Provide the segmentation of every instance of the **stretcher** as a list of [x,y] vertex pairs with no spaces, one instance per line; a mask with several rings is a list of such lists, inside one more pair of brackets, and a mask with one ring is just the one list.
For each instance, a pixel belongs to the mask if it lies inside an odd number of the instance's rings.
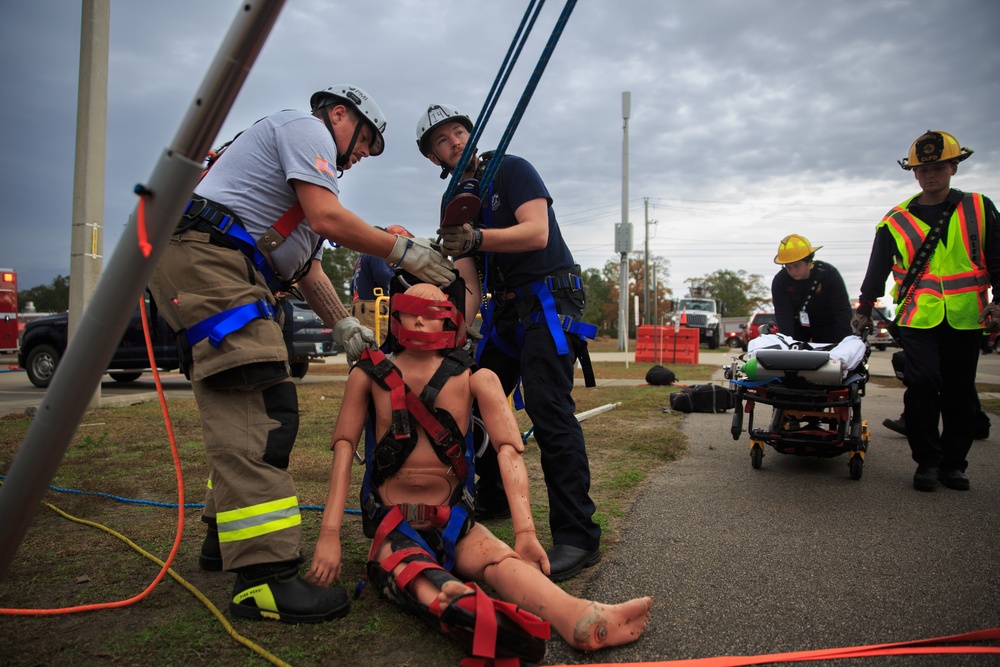
[[[828,349],[797,349],[755,349],[749,359],[746,354],[735,357],[725,373],[736,398],[731,430],[732,437],[738,441],[743,433],[744,419],[750,440],[750,457],[753,469],[762,468],[765,444],[782,454],[826,458],[847,454],[850,479],[861,479],[870,436],[867,422],[862,416],[861,404],[868,378],[867,362],[869,347],[862,339],[863,352],[846,361]],[[755,426],[755,410],[760,405],[772,407],[765,426]],[[851,341],[856,348],[859,341]]]

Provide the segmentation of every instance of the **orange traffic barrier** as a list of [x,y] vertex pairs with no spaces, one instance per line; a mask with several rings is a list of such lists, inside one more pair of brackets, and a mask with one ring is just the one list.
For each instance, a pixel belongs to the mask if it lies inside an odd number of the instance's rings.
[[674,363],[698,364],[699,360],[700,334],[697,328],[682,327],[676,330],[673,326],[645,325],[638,327],[637,334],[635,358],[635,362]]

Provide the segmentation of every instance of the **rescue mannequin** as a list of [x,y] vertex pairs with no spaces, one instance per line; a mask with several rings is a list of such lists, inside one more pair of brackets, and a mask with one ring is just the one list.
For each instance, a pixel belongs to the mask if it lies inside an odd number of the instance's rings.
[[[521,454],[523,446],[517,424],[496,374],[483,368],[473,373],[467,367],[444,381],[431,407],[450,414],[466,436],[475,399],[498,458],[516,537],[513,549],[468,515],[464,535],[455,543],[453,574],[440,567],[441,553],[431,554],[406,535],[416,535],[438,545],[434,523],[417,517],[399,521],[398,514],[419,505],[430,513],[453,498],[464,483],[454,467],[440,460],[422,426],[416,428],[416,444],[400,468],[375,489],[389,513],[381,520],[369,557],[368,576],[387,595],[461,643],[478,658],[517,657],[535,663],[542,658],[549,629],[536,616],[551,624],[572,647],[585,651],[633,642],[644,632],[653,600],[647,596],[612,606],[573,597],[548,580],[549,560],[535,533],[528,493],[528,478]],[[332,440],[334,459],[329,492],[312,565],[306,577],[314,584],[326,587],[341,578],[340,531],[350,484],[350,471],[370,400],[374,406],[374,438],[377,443],[395,432],[392,395],[358,367],[350,374]],[[394,335],[399,332],[400,348],[391,360],[412,392],[420,395],[444,362],[446,345],[453,349],[464,332],[464,318],[437,286],[419,283],[405,291],[409,305],[396,309],[395,295],[391,314]],[[478,633],[494,623],[497,631],[495,647],[473,649]],[[486,598],[479,588],[462,581],[486,582],[507,604]],[[475,609],[489,600],[489,614],[476,616]],[[442,334],[449,319],[453,324],[451,331]]]

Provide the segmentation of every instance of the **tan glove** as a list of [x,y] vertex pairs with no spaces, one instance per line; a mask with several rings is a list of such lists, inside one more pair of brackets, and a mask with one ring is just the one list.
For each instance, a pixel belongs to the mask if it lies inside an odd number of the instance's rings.
[[870,316],[856,312],[851,321],[851,326],[854,333],[859,334],[867,328],[869,332],[873,331],[873,322]]
[[440,227],[437,232],[441,239],[441,246],[452,256],[469,254],[475,251],[482,245],[483,233],[467,223],[462,225]]
[[355,365],[359,360],[365,348],[377,349],[377,342],[372,331],[360,324],[358,319],[351,317],[346,317],[338,321],[333,328],[333,336],[335,341],[344,348],[350,366]]
[[453,263],[443,255],[439,246],[421,238],[409,238],[398,236],[392,251],[385,259],[391,265],[402,269],[410,273],[422,281],[444,287],[454,281]]
[[996,332],[1000,327],[1000,304],[990,303],[983,310],[978,318],[978,322],[985,325],[985,331],[988,333]]

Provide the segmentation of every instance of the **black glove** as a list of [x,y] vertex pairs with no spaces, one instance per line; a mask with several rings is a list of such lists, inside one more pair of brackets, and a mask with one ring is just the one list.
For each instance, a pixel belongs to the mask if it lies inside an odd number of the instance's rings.
[[441,238],[441,245],[451,256],[464,255],[474,252],[482,245],[483,235],[482,231],[473,228],[469,223],[438,228],[437,233]]
[[870,316],[858,312],[857,311],[851,321],[851,326],[854,333],[859,334],[866,329],[873,331],[873,322]]
[[992,333],[1000,329],[1000,304],[990,303],[983,310],[978,318],[978,322],[985,325],[985,329],[986,333]]

